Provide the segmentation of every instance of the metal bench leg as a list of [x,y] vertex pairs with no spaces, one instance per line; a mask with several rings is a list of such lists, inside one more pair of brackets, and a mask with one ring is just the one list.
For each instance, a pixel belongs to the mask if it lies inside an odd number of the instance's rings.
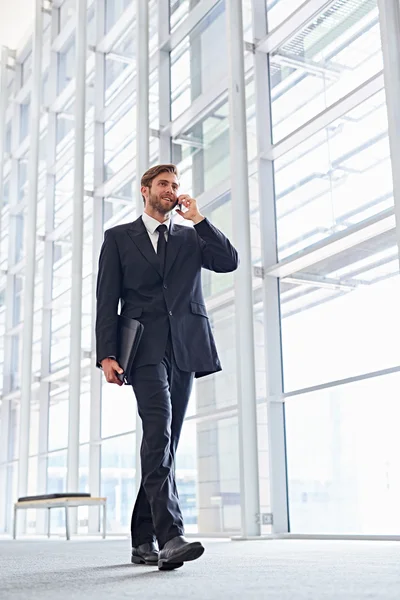
[[107,538],[106,537],[106,525],[107,521],[106,514],[107,516],[106,509],[106,503],[104,503],[103,506],[103,539]]
[[69,540],[70,540],[70,534],[69,521],[68,508],[69,507],[65,506],[65,515],[66,533],[66,539]]
[[17,513],[18,511],[16,507],[14,507],[14,513],[13,530],[13,537],[14,541],[16,539],[17,527]]
[[50,538],[51,533],[51,518],[50,507],[48,507],[47,518],[47,526],[48,528],[47,537]]

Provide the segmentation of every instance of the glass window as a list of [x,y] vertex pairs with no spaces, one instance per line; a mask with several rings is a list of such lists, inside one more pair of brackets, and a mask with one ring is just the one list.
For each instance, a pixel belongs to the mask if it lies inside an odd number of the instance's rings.
[[[103,438],[123,433],[131,432],[136,429],[136,400],[131,386],[124,386],[118,387],[115,385],[107,383],[103,376],[102,383],[101,414],[101,434]],[[115,409],[118,405],[118,410]]]
[[118,532],[127,531],[130,526],[132,512],[136,496],[135,480],[136,466],[135,460],[136,450],[136,444],[135,433],[102,441],[101,450],[101,496],[107,497],[107,527],[110,532]]
[[31,51],[23,63],[21,67],[21,87],[25,85],[32,74],[32,53]]
[[122,15],[126,8],[131,4],[132,0],[105,0],[105,9],[106,13],[105,22],[105,33],[108,33]]
[[30,123],[30,96],[25,103],[21,104],[20,111],[20,142],[22,142],[29,133]]
[[11,153],[12,139],[12,121],[8,122],[6,126],[5,141],[5,147],[4,149],[6,154],[10,154]]
[[66,88],[70,81],[74,78],[75,66],[75,37],[72,37],[65,50],[58,54],[58,95]]
[[[124,112],[121,117],[118,113],[112,120],[106,122],[105,127],[104,154],[104,181],[109,179],[135,157],[136,151],[136,107],[130,103],[123,108]],[[135,168],[132,164],[132,170]]]
[[187,109],[191,106],[192,102],[202,94],[207,92],[227,74],[227,52],[225,2],[220,2],[192,31],[171,53],[171,114],[173,121]]
[[68,446],[68,420],[69,416],[68,401],[68,394],[65,390],[62,394],[53,395],[57,390],[57,385],[51,383],[49,414],[48,447],[49,451],[65,448]]
[[267,15],[268,23],[268,30],[271,31],[281,24],[284,21],[293,13],[303,4],[304,4],[304,0],[266,0]]
[[397,334],[400,329],[400,318],[398,308],[400,300],[400,280],[395,235],[393,231],[369,240],[351,249],[331,257],[292,277],[296,283],[281,281],[281,302],[283,357],[285,392],[392,367],[399,365]]
[[219,184],[230,176],[230,156],[228,110],[228,104],[224,103],[196,125],[187,130],[174,140],[173,149],[173,160],[178,165],[181,181],[181,189],[188,193],[192,193],[195,197]]
[[241,522],[240,509],[239,462],[238,421],[237,417],[199,423],[189,421],[184,423],[177,455],[176,478],[178,490],[185,519],[185,527],[189,533],[228,532],[239,531]]
[[136,64],[136,38],[134,26],[127,27],[123,34],[119,37],[118,41],[106,56],[105,71],[105,101],[106,105],[120,93],[122,86],[133,77]]
[[68,22],[75,14],[76,4],[76,0],[64,0],[59,9],[59,32],[61,32],[64,27]]
[[20,420],[20,404],[14,404],[10,407],[9,422],[9,428],[8,451],[8,461],[17,460],[19,456],[19,442]]
[[[67,449],[56,452],[52,452],[48,455],[47,476],[47,493],[62,493],[66,491],[67,475]],[[64,533],[65,531],[65,526],[63,521],[64,511],[63,509],[58,510],[54,509],[51,511],[52,525],[52,532],[53,530],[53,525],[57,524],[60,528],[64,526]]]
[[273,138],[275,143],[286,136],[377,73],[383,68],[378,10],[376,0],[353,0],[349,2],[336,1],[330,4],[320,16],[282,45],[270,58],[270,67],[272,106]]
[[398,432],[400,409],[398,394],[400,375],[396,373],[286,399],[286,424],[290,520],[292,533],[323,534],[398,534],[400,530],[400,515],[398,508],[400,501],[400,439]]
[[170,14],[170,29],[172,33],[188,16],[190,12],[194,8],[199,4],[201,0],[169,0]]
[[393,205],[392,180],[385,95],[383,90],[308,139],[280,158],[275,161],[275,180],[279,260],[295,254],[317,242],[355,225]]

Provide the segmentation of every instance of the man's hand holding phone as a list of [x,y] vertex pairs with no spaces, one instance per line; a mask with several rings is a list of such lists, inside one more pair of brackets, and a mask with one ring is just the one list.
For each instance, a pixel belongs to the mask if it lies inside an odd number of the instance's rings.
[[[192,198],[187,194],[183,194],[178,197],[178,204],[181,208],[176,210],[177,215],[178,214],[186,220],[191,220],[195,225],[201,222],[205,217],[200,214],[197,204],[197,201],[193,198]],[[186,212],[181,209],[182,207],[186,207]]]
[[118,378],[117,373],[122,374],[124,371],[120,366],[117,361],[111,358],[105,358],[101,363],[104,374],[107,382],[116,384],[120,386],[124,383]]

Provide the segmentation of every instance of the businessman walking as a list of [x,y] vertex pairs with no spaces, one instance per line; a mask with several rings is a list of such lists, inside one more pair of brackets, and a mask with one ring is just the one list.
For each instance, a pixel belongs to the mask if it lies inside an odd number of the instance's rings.
[[[199,212],[196,200],[185,194],[180,195],[177,167],[169,164],[152,167],[141,178],[141,192],[144,202],[144,214],[133,222],[117,226],[106,231],[100,255],[97,285],[97,313],[96,324],[97,366],[102,368],[108,382],[122,385],[116,374],[123,372],[117,361],[117,335],[118,305],[121,300],[121,315],[139,320],[145,326],[132,371],[126,375],[133,388],[143,426],[141,453],[142,480],[132,515],[132,563],[158,566],[159,570],[172,570],[200,557],[205,550],[200,542],[188,542],[184,537],[184,528],[174,473],[175,456],[194,377],[201,377],[221,370],[220,364],[204,301],[201,282],[201,267],[221,273],[234,271],[238,265],[238,253],[226,237]],[[171,224],[171,213],[180,204],[176,212],[189,222],[193,222],[193,227]]]

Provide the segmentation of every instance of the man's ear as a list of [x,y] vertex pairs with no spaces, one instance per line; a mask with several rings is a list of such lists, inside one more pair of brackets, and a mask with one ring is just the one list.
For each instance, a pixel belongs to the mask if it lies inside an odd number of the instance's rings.
[[149,189],[147,186],[142,186],[141,188],[141,192],[142,196],[146,198],[147,200],[147,197]]

